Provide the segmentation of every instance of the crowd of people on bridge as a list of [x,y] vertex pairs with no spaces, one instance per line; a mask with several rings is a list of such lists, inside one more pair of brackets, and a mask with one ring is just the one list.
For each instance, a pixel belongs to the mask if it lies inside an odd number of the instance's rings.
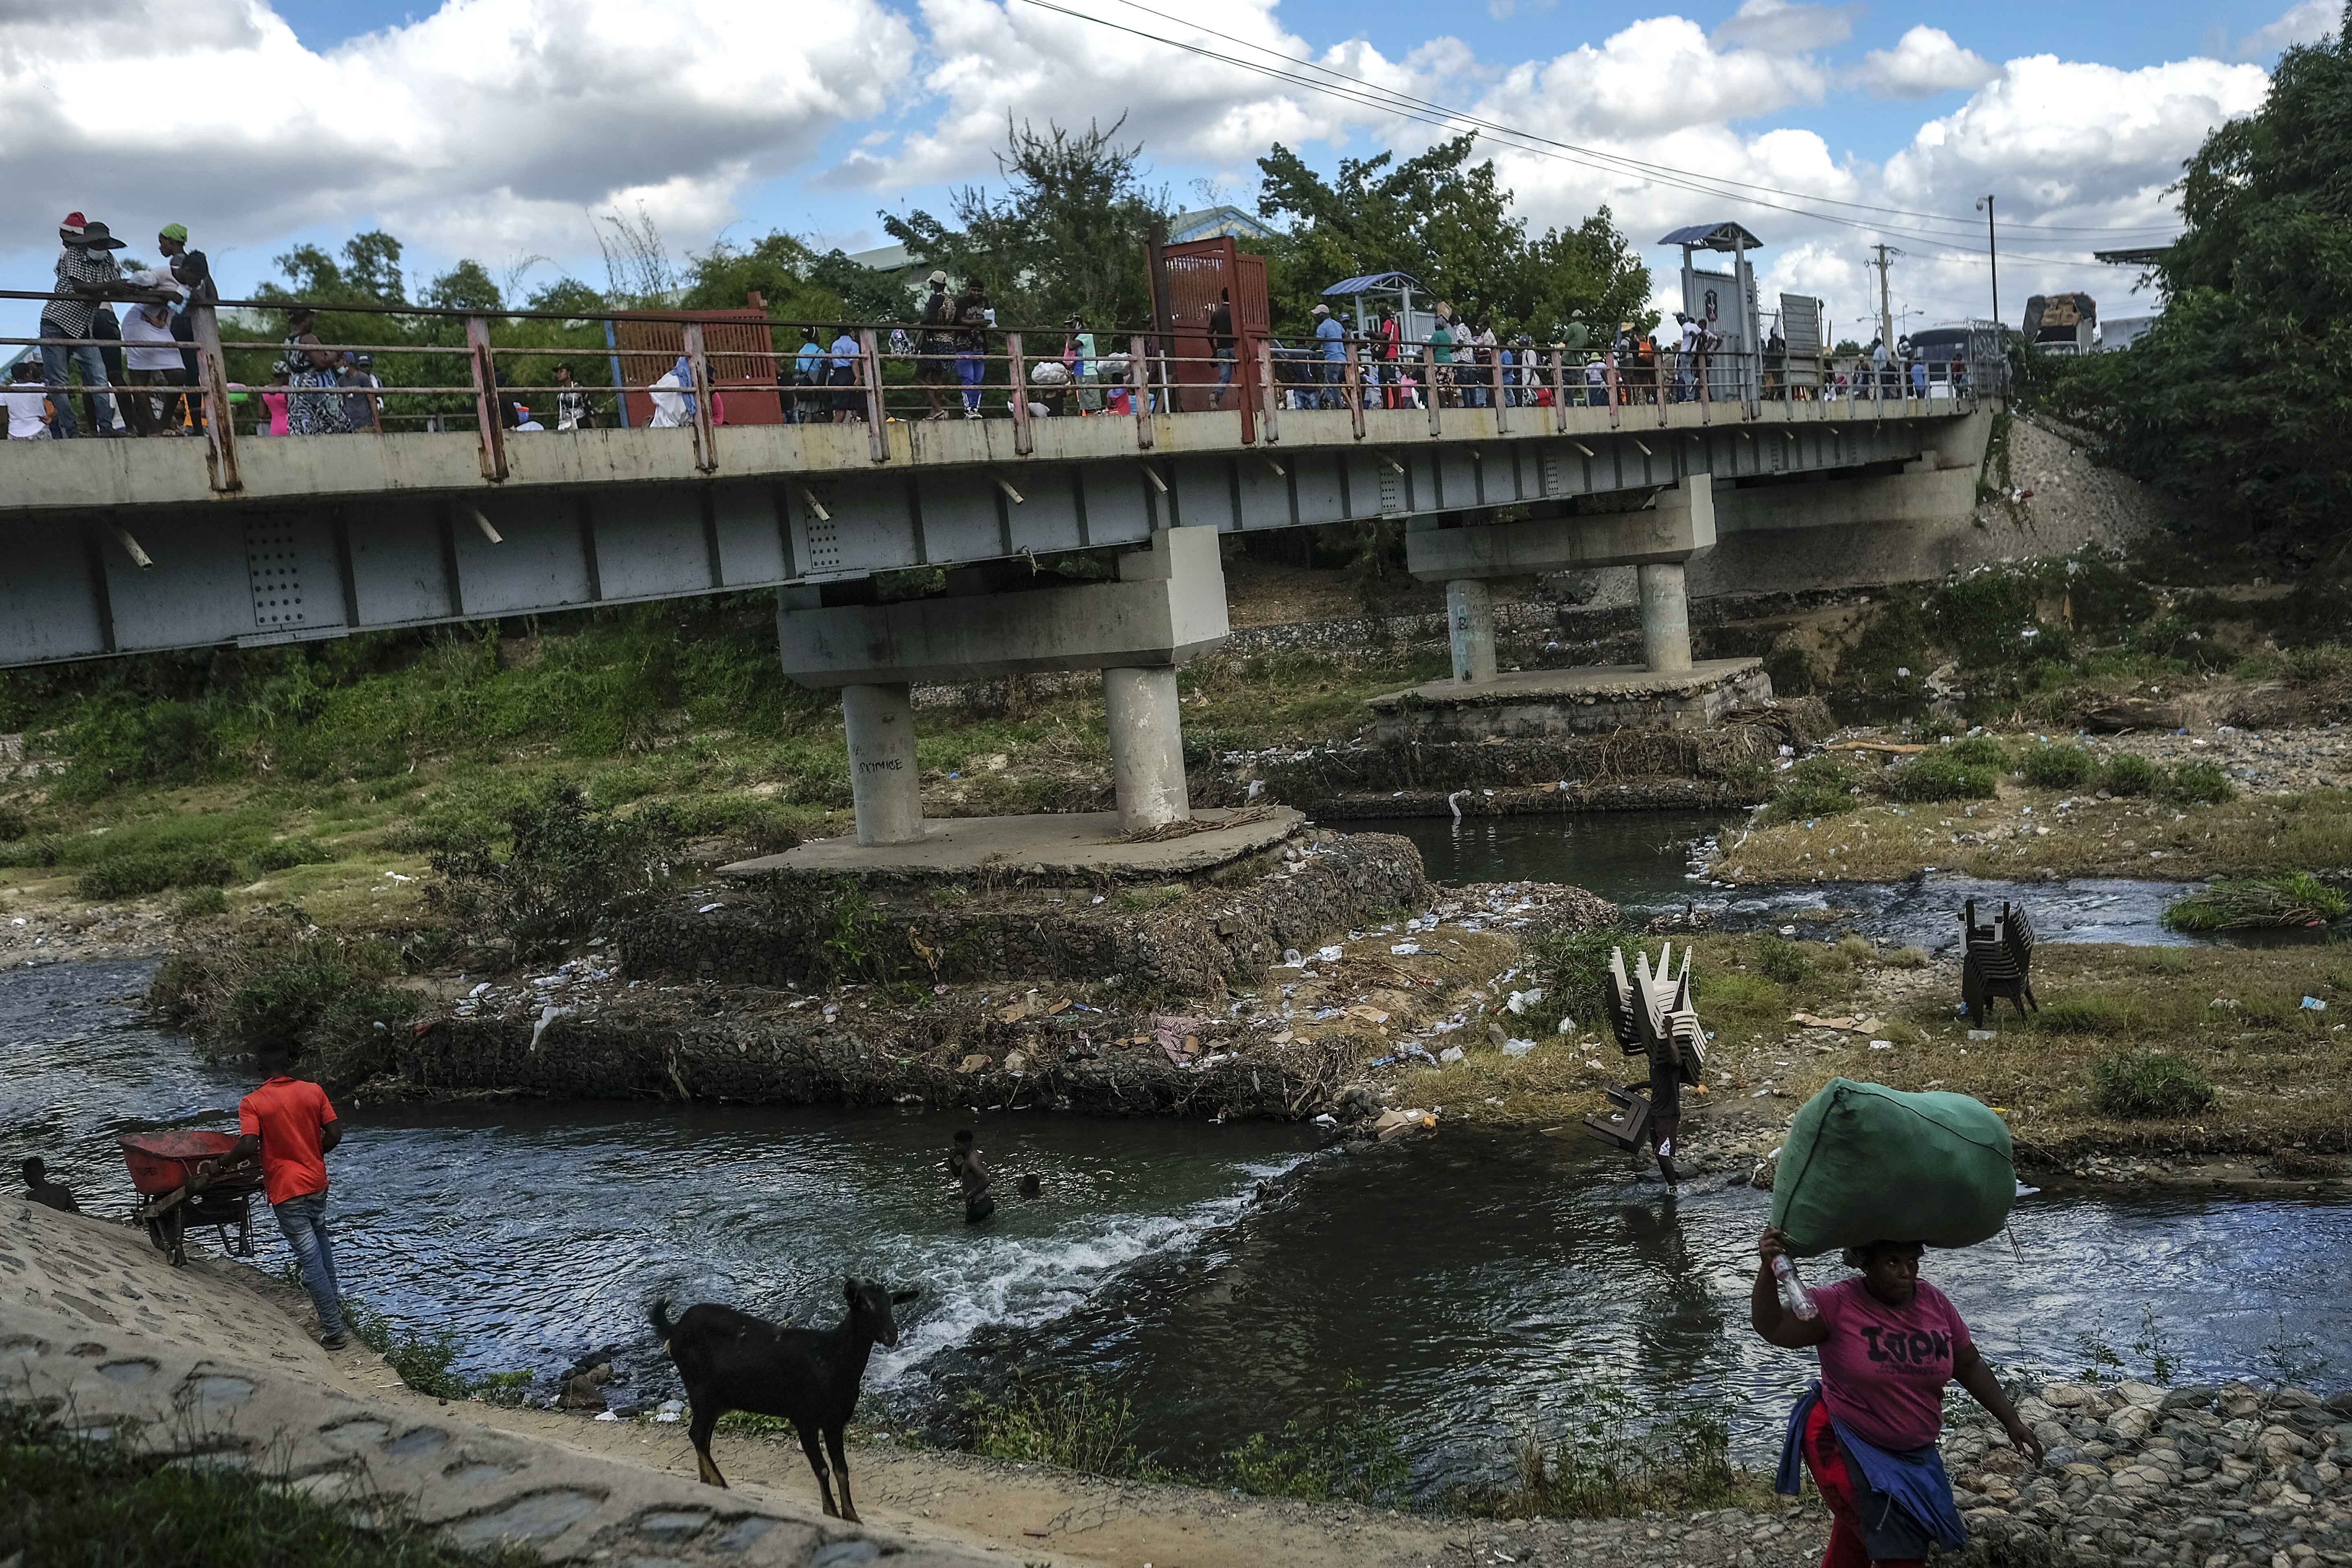
[[[760,399],[752,422],[852,424],[874,419],[973,420],[1020,412],[1035,418],[1207,411],[1263,405],[1292,409],[1511,408],[1728,401],[1927,397],[1933,384],[1965,384],[1966,361],[1934,365],[1908,342],[1879,339],[1853,357],[1790,356],[1777,323],[1757,353],[1729,348],[1718,323],[1679,312],[1653,331],[1622,320],[1612,333],[1570,321],[1542,333],[1497,326],[1492,310],[1439,300],[1423,311],[1387,299],[1349,320],[1318,301],[1296,341],[1236,321],[1230,293],[1179,314],[1171,331],[1102,338],[1076,313],[1063,321],[1057,353],[1034,359],[1039,333],[1015,338],[1001,327],[984,280],[933,269],[917,289],[911,321],[866,331],[839,324],[774,332],[774,353],[755,353],[730,389]],[[176,222],[159,230],[160,266],[123,269],[109,226],[73,212],[61,226],[54,296],[41,312],[39,354],[20,357],[0,392],[0,413],[11,438],[201,435],[208,411],[199,396],[191,306],[219,300],[205,258]],[[312,310],[289,307],[280,354],[259,388],[228,383],[231,411],[251,409],[253,436],[310,436],[385,431],[387,396],[368,353],[322,344]],[[726,391],[683,353],[658,376],[597,395],[567,363],[553,368],[552,429],[574,432],[614,422],[661,428],[727,424]],[[496,371],[496,420],[509,432],[545,432],[547,389],[518,391],[505,368]],[[466,428],[446,414],[403,409],[392,423]]]

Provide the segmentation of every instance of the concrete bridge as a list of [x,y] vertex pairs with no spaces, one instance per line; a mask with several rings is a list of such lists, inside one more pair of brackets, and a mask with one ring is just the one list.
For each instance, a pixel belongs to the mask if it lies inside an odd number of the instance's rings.
[[[1103,668],[1121,827],[1144,830],[1187,816],[1174,669],[1226,633],[1218,534],[1382,519],[1406,521],[1410,569],[1450,587],[1458,684],[1483,690],[1496,680],[1486,582],[1496,576],[1630,563],[1641,569],[1645,655],[1653,673],[1682,679],[1691,670],[1684,566],[1729,532],[1964,516],[1973,503],[1988,413],[1966,395],[1928,399],[1361,410],[1228,412],[845,425],[711,426],[526,434],[498,429],[278,439],[0,441],[0,667],[232,643],[247,647],[402,627],[756,588],[778,588],[782,674],[844,693],[861,843],[908,843],[923,836],[908,683],[1045,670]],[[943,595],[878,603],[874,575],[915,566],[950,568]],[[1117,580],[1087,582],[1037,570],[1055,556],[1120,549]]]

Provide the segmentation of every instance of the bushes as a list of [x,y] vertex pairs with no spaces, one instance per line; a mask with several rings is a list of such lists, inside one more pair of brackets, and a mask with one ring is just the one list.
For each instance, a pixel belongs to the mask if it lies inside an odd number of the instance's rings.
[[1836,815],[1856,809],[1861,801],[1852,793],[1855,777],[1843,757],[1823,752],[1801,761],[1785,774],[1768,806],[1764,820],[1772,823]]
[[2172,1051],[2136,1050],[2115,1053],[2103,1058],[2094,1066],[2092,1097],[2094,1106],[2107,1115],[2136,1119],[2179,1118],[2207,1110],[2214,1100],[2213,1085],[2201,1070]]
[[1812,972],[1812,965],[1802,945],[1776,936],[1769,936],[1759,940],[1756,960],[1758,971],[1768,978],[1784,984],[1797,984],[1807,979]]
[[2111,795],[2118,796],[2143,796],[2155,794],[2164,782],[2163,771],[2144,757],[2126,752],[2113,757],[2107,764],[2101,780],[2102,786]]
[[1990,735],[1974,735],[1954,742],[1945,749],[1944,754],[1955,763],[1966,767],[2006,770],[2011,763],[2006,748]]
[[177,852],[134,853],[112,858],[80,874],[75,885],[80,898],[101,901],[142,897],[177,887],[219,886],[235,879],[235,867],[227,858],[215,852],[195,850]]
[[2025,782],[2039,787],[2059,789],[2078,789],[2088,784],[2095,773],[2095,763],[2088,752],[2078,746],[2042,744],[2027,749],[2021,761],[2020,771]]
[[2192,763],[2180,765],[2164,781],[2160,792],[2164,798],[2176,804],[2219,805],[2233,799],[2236,795],[2235,786],[2219,765],[2206,763]]
[[2171,929],[2201,932],[2266,928],[2315,927],[2341,919],[2352,906],[2352,899],[2305,871],[2283,875],[2230,879],[2175,900],[2164,910],[2163,922]]
[[149,989],[148,1005],[162,1019],[216,1049],[244,1054],[268,1039],[291,1040],[310,1071],[341,1083],[362,1079],[383,1068],[392,1026],[404,1028],[419,1007],[415,994],[389,984],[398,966],[397,955],[381,942],[345,942],[305,931],[287,919],[268,918],[242,922],[234,930],[174,955],[159,967]]
[[511,941],[516,959],[526,962],[555,952],[591,935],[604,921],[636,909],[668,875],[663,843],[676,833],[676,822],[655,809],[626,816],[592,811],[578,785],[562,778],[542,783],[508,812],[504,847],[487,837],[467,837],[435,852],[430,862],[444,879],[427,888],[427,902],[480,933]]
[[1588,1006],[1596,1009],[1612,949],[1623,948],[1629,951],[1643,940],[1635,929],[1622,925],[1599,925],[1567,931],[1547,931],[1529,938],[1527,947],[1530,966],[1546,992],[1546,1005],[1556,1003],[1572,1015]]
[[1997,778],[1991,768],[1965,766],[1946,752],[1930,752],[1892,771],[1886,784],[1887,792],[1898,800],[1915,803],[1930,803],[1958,799],[1989,799],[1997,795]]

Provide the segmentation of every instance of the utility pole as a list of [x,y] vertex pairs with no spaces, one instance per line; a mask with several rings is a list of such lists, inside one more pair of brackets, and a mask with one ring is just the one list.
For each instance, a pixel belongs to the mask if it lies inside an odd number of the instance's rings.
[[1997,329],[2000,322],[1998,279],[1997,234],[1995,227],[1994,196],[1989,193],[1975,205],[1987,215],[1988,222],[1989,257],[1990,264],[1992,318]]
[[1874,264],[1879,274],[1881,301],[1879,313],[1882,341],[1892,354],[1895,342],[1888,282],[1888,265],[1890,257],[1905,254],[1897,248],[1880,242],[1872,247],[1875,253]]

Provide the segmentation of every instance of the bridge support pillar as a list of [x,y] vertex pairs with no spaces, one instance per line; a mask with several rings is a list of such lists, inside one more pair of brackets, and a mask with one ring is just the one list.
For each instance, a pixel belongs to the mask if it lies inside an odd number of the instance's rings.
[[842,689],[842,706],[846,734],[857,842],[867,847],[919,842],[924,832],[910,685],[898,683],[845,685]]
[[1496,633],[1492,594],[1488,583],[1479,578],[1456,578],[1446,582],[1447,612],[1454,679],[1459,683],[1491,682],[1496,675]]
[[1102,674],[1115,798],[1121,831],[1131,834],[1148,831],[1191,816],[1183,757],[1178,686],[1174,668],[1106,667]]
[[914,684],[955,684],[1029,673],[1101,669],[1118,832],[1131,834],[1190,817],[1175,669],[1223,640],[1228,626],[1217,530],[1198,526],[1159,531],[1148,548],[1122,554],[1117,582],[1030,587],[1057,578],[1016,573],[1005,591],[957,594],[895,603],[824,605],[823,588],[806,584],[780,590],[778,625],[782,669],[803,686],[842,689],[859,846],[872,847],[924,842],[945,830],[922,817],[910,690]]
[[1692,668],[1685,567],[1679,561],[1642,564],[1636,567],[1645,667],[1652,673],[1685,673]]

